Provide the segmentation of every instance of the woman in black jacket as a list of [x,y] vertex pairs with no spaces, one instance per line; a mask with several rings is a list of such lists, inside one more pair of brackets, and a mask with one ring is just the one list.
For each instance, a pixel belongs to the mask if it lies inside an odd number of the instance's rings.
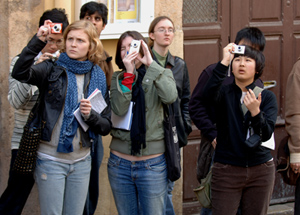
[[[37,165],[35,171],[35,179],[38,186],[41,214],[82,214],[88,189],[90,171],[91,167],[90,149],[98,135],[107,135],[110,131],[111,127],[110,116],[110,109],[108,97],[106,97],[107,108],[100,113],[100,110],[96,111],[87,97],[91,95],[96,89],[100,90],[103,96],[107,95],[106,79],[104,73],[100,67],[95,64],[99,61],[101,51],[103,48],[98,38],[96,30],[91,22],[85,21],[77,21],[68,26],[64,32],[64,47],[57,61],[53,64],[52,60],[48,60],[36,65],[32,65],[37,54],[47,44],[47,38],[51,31],[51,21],[47,20],[37,33],[23,50],[18,60],[15,65],[12,75],[17,80],[37,86],[42,97],[40,115],[45,122],[40,145],[38,151]],[[88,127],[86,131],[77,120],[83,121]],[[79,107],[79,112],[78,119],[73,114]]]
[[[274,130],[277,114],[277,104],[275,95],[270,91],[264,90],[256,96],[254,91],[262,91],[253,83],[262,73],[265,61],[263,53],[246,46],[244,54],[232,54],[238,48],[232,43],[223,48],[223,57],[222,61],[218,63],[214,70],[212,75],[204,89],[203,95],[209,100],[214,103],[216,109],[217,141],[213,168],[211,185],[212,209],[213,214],[231,215],[235,215],[240,204],[242,215],[248,214],[263,215],[267,213],[275,178],[275,168],[270,148],[263,146],[261,142],[269,140]],[[234,83],[225,86],[221,84],[228,74],[230,68],[233,72],[235,79]]]

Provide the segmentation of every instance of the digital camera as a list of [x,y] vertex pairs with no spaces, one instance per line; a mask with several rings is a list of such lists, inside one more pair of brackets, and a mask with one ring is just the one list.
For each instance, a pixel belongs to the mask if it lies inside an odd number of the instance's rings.
[[62,33],[62,23],[50,23],[51,33],[56,34]]
[[138,52],[139,52],[140,48],[141,41],[137,40],[132,40],[129,51],[128,55],[129,54],[135,51]]
[[231,53],[240,54],[244,54],[245,50],[245,46],[243,45],[234,45],[234,51]]

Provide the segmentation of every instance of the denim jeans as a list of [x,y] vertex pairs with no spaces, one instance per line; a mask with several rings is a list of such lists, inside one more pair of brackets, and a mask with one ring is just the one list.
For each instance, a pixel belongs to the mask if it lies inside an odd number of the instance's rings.
[[21,214],[25,204],[31,191],[34,184],[34,179],[33,174],[26,175],[22,174],[19,174],[13,171],[12,170],[17,154],[18,150],[14,148],[11,152],[11,160],[9,176],[8,182],[7,186],[0,199],[0,214],[3,215],[19,215]]
[[175,215],[175,213],[172,200],[172,193],[174,186],[175,182],[173,182],[169,180],[168,179],[167,192],[167,196],[166,209],[166,213],[164,214],[169,215]]
[[60,215],[64,214],[75,215],[82,215],[87,194],[88,189],[91,166],[91,156],[88,156],[87,158],[81,161],[77,162],[73,164],[67,164],[59,162],[43,159],[38,158],[35,173],[35,178],[38,188],[41,214],[46,215]]
[[242,167],[230,165],[228,164],[214,163],[212,170],[211,190],[212,206],[212,215],[236,215],[239,205],[241,209],[241,214],[246,215],[265,215],[267,212],[274,185],[275,177],[275,168],[274,161],[267,161],[269,162],[250,167]]
[[84,209],[83,215],[93,215],[95,212],[97,207],[99,195],[99,171],[103,158],[104,151],[103,147],[102,136],[98,135],[98,137],[94,143],[94,145],[91,149],[91,156],[92,160],[91,167],[90,179],[87,197]]
[[167,195],[167,186],[168,182],[167,175],[166,163],[164,155],[154,158],[142,161],[138,161],[132,162],[121,158],[111,153],[108,162],[108,175],[115,202],[119,215],[137,215],[141,213],[144,215],[164,215]]

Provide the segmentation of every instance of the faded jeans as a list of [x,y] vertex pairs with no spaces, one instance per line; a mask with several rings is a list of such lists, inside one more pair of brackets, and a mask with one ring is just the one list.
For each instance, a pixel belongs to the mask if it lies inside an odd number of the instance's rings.
[[35,172],[35,178],[38,188],[41,213],[43,215],[82,215],[87,195],[90,175],[91,165],[91,156],[89,156],[85,159],[77,162],[73,164],[68,164],[45,159],[37,159],[37,164]]

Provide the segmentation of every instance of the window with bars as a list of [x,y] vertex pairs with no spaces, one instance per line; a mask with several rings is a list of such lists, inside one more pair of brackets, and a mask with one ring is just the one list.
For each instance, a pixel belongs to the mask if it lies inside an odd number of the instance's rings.
[[184,0],[183,3],[183,24],[187,24],[202,23],[216,22],[218,18],[218,1],[216,0]]

